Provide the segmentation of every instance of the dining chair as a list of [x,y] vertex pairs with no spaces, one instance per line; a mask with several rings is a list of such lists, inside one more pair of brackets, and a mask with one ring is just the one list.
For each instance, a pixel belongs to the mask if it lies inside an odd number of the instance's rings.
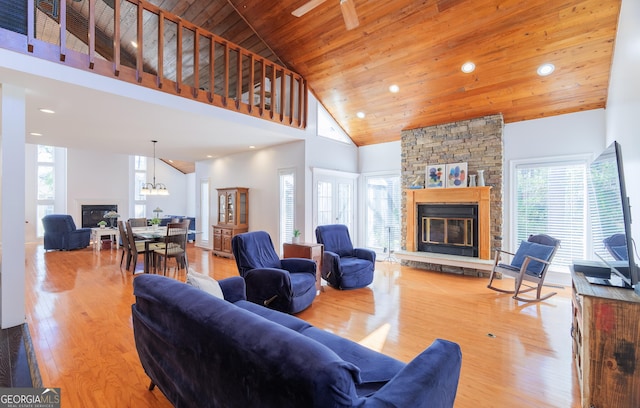
[[131,227],[147,227],[148,225],[147,218],[131,218],[127,221],[131,224]]
[[145,245],[150,241],[144,240],[138,240],[134,239],[134,234],[132,228],[131,222],[127,220],[126,225],[127,238],[129,245],[129,254],[127,268],[128,270],[131,260],[133,261],[133,265],[132,272],[135,274],[138,258],[140,254],[145,254],[147,246]]
[[187,235],[189,226],[189,220],[185,220],[178,223],[169,223],[167,226],[167,231],[163,242],[158,244],[154,252],[154,268],[157,272],[158,265],[163,265],[163,274],[166,275],[167,269],[167,262],[169,258],[176,258],[177,269],[188,269],[188,262],[186,248]]
[[131,254],[129,244],[128,235],[125,228],[124,221],[117,221],[120,237],[120,245],[122,252],[120,262],[120,267],[121,267],[126,254],[127,259],[126,269],[129,269],[131,258]]

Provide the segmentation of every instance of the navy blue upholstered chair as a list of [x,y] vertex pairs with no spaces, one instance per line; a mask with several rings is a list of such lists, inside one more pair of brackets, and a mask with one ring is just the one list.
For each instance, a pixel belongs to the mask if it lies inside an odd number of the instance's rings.
[[[494,265],[490,274],[488,288],[499,292],[508,293],[513,293],[513,298],[525,302],[538,301],[546,299],[556,294],[556,292],[551,292],[542,296],[541,291],[547,271],[556,252],[560,245],[560,240],[544,234],[530,235],[527,241],[522,241],[516,253],[514,254],[505,250],[497,249],[495,257]],[[493,286],[493,281],[498,273],[515,277],[514,290],[507,290]],[[536,298],[522,298],[519,294],[531,291],[536,289]],[[511,264],[500,263],[503,254],[508,254],[513,256]]]
[[322,276],[327,282],[331,286],[338,289],[351,289],[364,287],[372,283],[374,274],[376,254],[373,250],[362,248],[354,248],[351,241],[348,229],[345,225],[339,224],[334,224],[330,225],[323,225],[316,228],[316,234],[317,242],[324,245],[324,255],[322,265]]
[[603,240],[605,247],[613,258],[617,261],[628,261],[627,243],[625,234],[617,233]]
[[266,231],[255,231],[236,235],[232,240],[232,250],[240,275],[245,279],[247,296],[247,300],[287,313],[297,313],[310,306],[316,295],[316,263],[310,259],[294,258],[280,259],[275,250],[271,238]]
[[69,250],[89,247],[91,235],[91,228],[83,228],[77,229],[73,219],[70,215],[60,214],[52,214],[44,216],[42,220],[44,230],[44,250]]

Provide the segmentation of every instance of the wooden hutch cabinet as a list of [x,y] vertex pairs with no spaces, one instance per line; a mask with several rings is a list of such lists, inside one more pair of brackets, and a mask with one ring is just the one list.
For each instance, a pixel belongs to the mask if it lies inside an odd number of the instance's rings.
[[248,204],[248,188],[235,187],[227,188],[217,189],[218,199],[217,203],[218,207],[217,224],[213,226],[213,254],[225,257],[233,257],[231,245],[231,241],[234,236],[248,231],[248,219],[249,213]]
[[573,294],[572,298],[573,308],[573,322],[572,326],[573,350],[581,391],[582,408],[640,407],[640,296],[635,294],[634,290],[595,285],[588,282],[582,273],[572,272]]

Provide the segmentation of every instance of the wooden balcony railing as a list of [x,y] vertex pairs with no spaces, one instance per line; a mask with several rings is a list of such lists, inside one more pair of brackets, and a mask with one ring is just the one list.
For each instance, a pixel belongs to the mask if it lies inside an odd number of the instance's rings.
[[143,0],[88,0],[80,3],[72,0],[5,0],[2,6],[7,17],[0,21],[0,47],[158,90],[297,128],[306,128],[307,108],[307,83],[300,75],[186,21]]

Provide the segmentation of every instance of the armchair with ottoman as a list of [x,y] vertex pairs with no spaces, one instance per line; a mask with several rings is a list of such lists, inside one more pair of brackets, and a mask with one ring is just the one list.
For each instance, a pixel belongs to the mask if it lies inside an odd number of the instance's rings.
[[456,343],[438,339],[409,363],[405,363],[313,326],[299,318],[246,301],[244,294],[244,280],[240,277],[232,277],[217,282],[207,276],[198,274],[195,285],[203,289],[160,275],[142,275],[135,278],[133,284],[136,301],[132,308],[135,344],[144,370],[151,380],[150,391],[157,386],[175,407],[319,407],[374,407],[451,408],[454,404],[461,367],[461,351]]
[[69,250],[85,248],[89,246],[91,235],[91,228],[77,228],[71,215],[61,214],[50,214],[43,217],[42,221],[44,229],[44,250]]

